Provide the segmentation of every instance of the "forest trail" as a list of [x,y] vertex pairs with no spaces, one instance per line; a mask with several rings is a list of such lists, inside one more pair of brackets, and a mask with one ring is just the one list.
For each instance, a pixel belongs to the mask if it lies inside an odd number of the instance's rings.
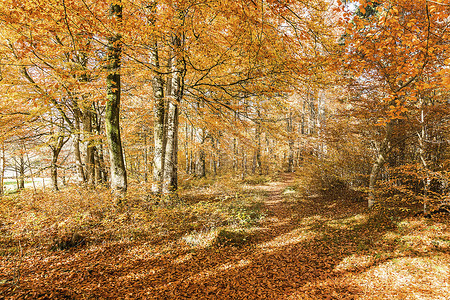
[[[257,226],[249,231],[248,241],[241,246],[212,246],[193,248],[177,241],[167,241],[157,244],[144,241],[112,242],[57,252],[39,253],[25,257],[22,262],[20,280],[14,292],[6,299],[416,299],[409,296],[412,274],[407,274],[410,281],[399,282],[393,287],[391,281],[402,275],[403,270],[386,266],[391,258],[397,259],[403,265],[404,255],[396,254],[392,258],[383,253],[393,253],[395,246],[382,240],[383,236],[389,233],[389,229],[377,230],[361,227],[358,223],[365,213],[365,203],[339,197],[312,195],[302,196],[296,191],[298,178],[291,174],[282,174],[278,181],[260,185],[245,185],[244,189],[256,194],[263,194],[265,217]],[[422,273],[417,272],[421,281],[419,289],[423,299],[438,299],[450,291],[440,286],[437,278],[425,278]],[[450,269],[440,268],[435,277],[448,278]],[[436,259],[436,263],[450,260],[448,253],[435,258],[430,256],[428,261]],[[409,254],[407,264],[414,264],[419,255]],[[415,272],[427,270],[416,266]]]

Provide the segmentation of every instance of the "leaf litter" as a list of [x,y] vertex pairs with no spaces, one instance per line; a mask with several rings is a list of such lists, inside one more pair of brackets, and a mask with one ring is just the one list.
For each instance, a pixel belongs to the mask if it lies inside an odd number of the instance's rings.
[[[209,228],[190,228],[184,232],[171,236],[177,229],[158,237],[149,235],[137,239],[123,238],[98,240],[62,250],[52,250],[35,243],[27,246],[24,239],[19,247],[9,239],[9,247],[4,246],[0,258],[0,298],[11,299],[447,299],[450,292],[450,252],[447,247],[449,234],[448,219],[429,220],[417,217],[405,218],[395,226],[384,226],[375,222],[389,222],[387,218],[370,216],[364,204],[348,198],[316,195],[309,197],[300,193],[285,192],[297,179],[291,175],[283,175],[280,181],[243,187],[241,193],[258,194],[263,204],[264,217],[245,225],[235,221],[229,224],[219,221]],[[231,243],[215,241],[212,234],[235,229],[242,233]],[[207,237],[208,242],[194,242],[203,237]]]

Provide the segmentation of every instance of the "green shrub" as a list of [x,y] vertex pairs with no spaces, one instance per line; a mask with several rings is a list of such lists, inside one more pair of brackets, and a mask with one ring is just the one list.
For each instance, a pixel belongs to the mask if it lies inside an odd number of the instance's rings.
[[250,239],[248,234],[244,231],[233,231],[229,230],[223,229],[219,231],[215,241],[215,244],[219,246],[230,246],[241,247],[247,243],[248,243]]
[[253,175],[255,176],[250,176],[245,178],[243,181],[244,184],[255,185],[265,184],[271,181],[272,179],[270,176],[266,175]]

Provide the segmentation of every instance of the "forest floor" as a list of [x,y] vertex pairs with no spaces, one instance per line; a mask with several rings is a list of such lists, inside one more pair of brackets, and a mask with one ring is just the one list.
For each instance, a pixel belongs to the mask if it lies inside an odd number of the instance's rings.
[[[364,202],[342,194],[305,192],[301,182],[293,175],[282,174],[276,181],[259,184],[241,184],[236,192],[228,190],[219,197],[210,195],[217,190],[197,188],[195,193],[185,192],[188,205],[196,207],[197,216],[193,218],[192,211],[177,207],[178,214],[164,210],[165,216],[177,224],[189,216],[181,231],[178,227],[161,225],[162,216],[146,221],[161,224],[147,233],[153,236],[135,233],[132,237],[124,233],[118,237],[83,239],[71,236],[75,247],[49,248],[46,243],[31,242],[25,231],[44,237],[44,233],[27,225],[21,226],[22,241],[16,239],[6,240],[6,230],[13,230],[21,218],[13,213],[11,206],[1,212],[7,216],[0,220],[0,232],[4,243],[0,253],[0,298],[11,299],[450,299],[450,223],[448,215],[426,219],[420,216],[400,217],[394,212],[369,212]],[[252,201],[249,205],[235,202],[224,210],[218,210],[213,201],[225,202],[241,196]],[[129,210],[120,218],[139,229],[142,219],[133,216],[139,210]],[[31,209],[22,204],[20,209],[29,211],[27,216],[37,218],[44,207],[35,204],[34,215],[30,216]],[[235,212],[233,222],[217,221],[231,210]],[[202,221],[199,212],[211,211],[211,207],[218,211]],[[204,192],[204,200],[194,200]],[[15,223],[8,221],[16,215]]]

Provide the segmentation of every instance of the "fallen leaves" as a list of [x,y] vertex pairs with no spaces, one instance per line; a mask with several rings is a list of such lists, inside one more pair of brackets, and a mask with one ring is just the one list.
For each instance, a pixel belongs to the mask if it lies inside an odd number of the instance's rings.
[[[192,245],[186,244],[181,238],[178,242],[163,240],[155,244],[150,240],[139,240],[105,241],[63,251],[50,252],[44,249],[28,248],[20,270],[21,274],[20,280],[13,290],[9,280],[14,268],[14,260],[6,261],[3,255],[0,270],[0,296],[10,299],[83,299],[87,298],[108,299],[374,299],[386,297],[391,299],[421,297],[440,300],[447,291],[444,281],[449,275],[449,270],[441,262],[450,262],[450,254],[438,250],[431,244],[426,254],[414,253],[402,247],[401,236],[413,236],[417,238],[426,233],[431,241],[438,241],[439,247],[445,244],[448,233],[448,223],[439,223],[432,227],[423,224],[420,220],[404,221],[395,229],[367,230],[376,224],[365,215],[365,203],[316,197],[313,201],[296,201],[302,196],[294,193],[282,194],[288,185],[292,183],[293,177],[287,177],[285,182],[272,183],[265,199],[268,217],[263,219],[249,242],[239,247],[232,246]],[[258,186],[250,188],[256,192]]]

